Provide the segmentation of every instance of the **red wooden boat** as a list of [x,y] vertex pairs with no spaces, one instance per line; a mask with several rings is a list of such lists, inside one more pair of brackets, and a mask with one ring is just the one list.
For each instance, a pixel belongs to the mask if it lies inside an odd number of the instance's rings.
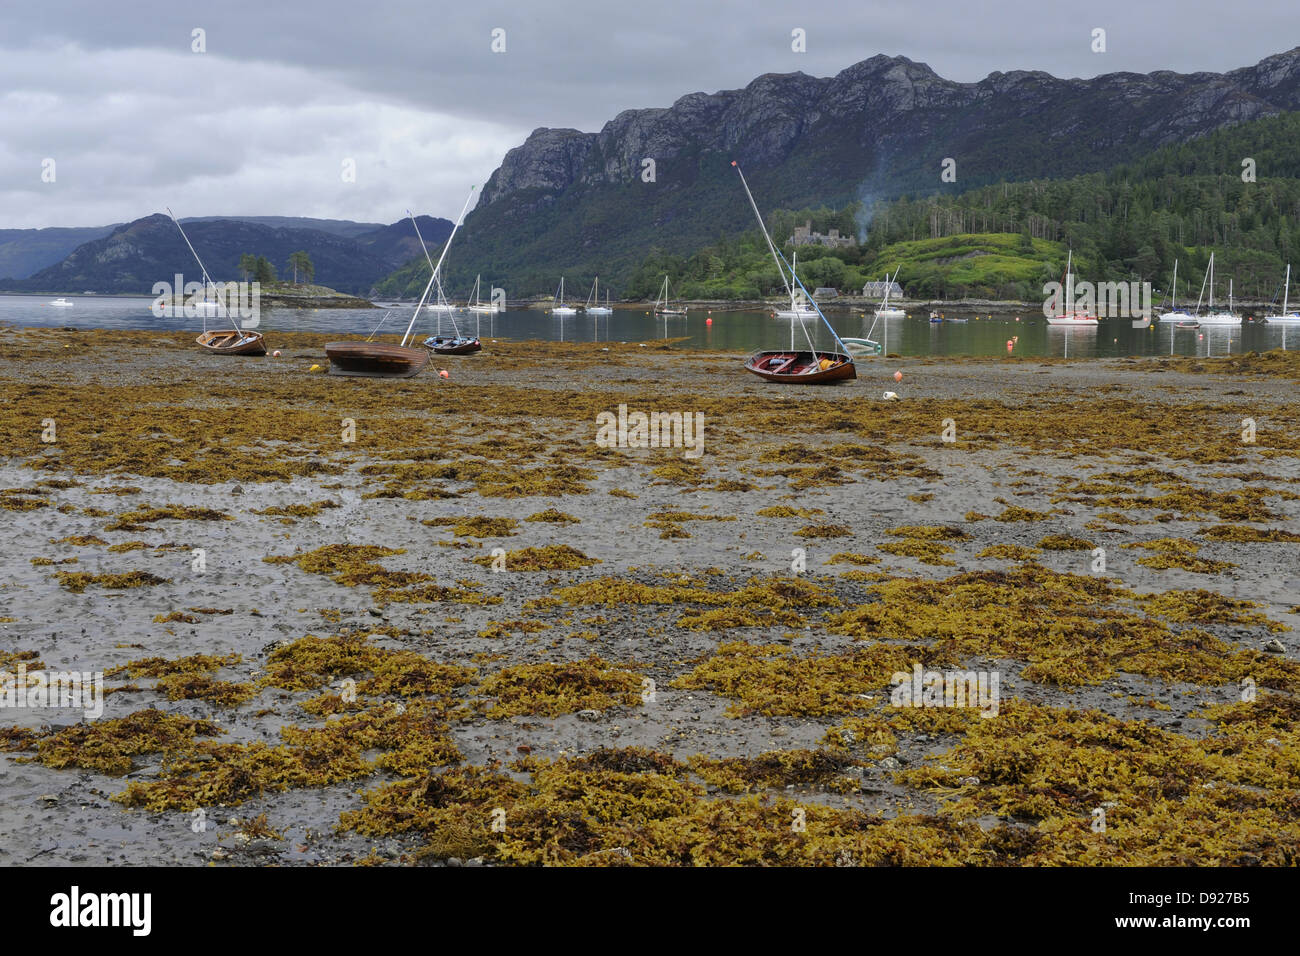
[[760,351],[751,355],[745,362],[745,369],[768,381],[786,384],[824,384],[856,379],[856,368],[851,358],[843,353],[832,351]]
[[410,377],[418,373],[428,362],[429,352],[423,348],[415,348],[380,343],[340,341],[326,344],[325,350],[331,364],[330,373],[335,375],[369,377]]
[[840,338],[797,276],[793,267],[777,251],[738,163],[734,161],[730,164],[736,169],[778,271],[781,275],[793,303],[795,299],[795,285],[801,291],[843,352],[817,349],[798,310],[792,310],[808,346],[804,351],[795,347],[795,321],[791,322],[790,349],[758,351],[749,356],[743,364],[746,370],[770,382],[782,384],[823,384],[856,379],[856,368],[847,346]]

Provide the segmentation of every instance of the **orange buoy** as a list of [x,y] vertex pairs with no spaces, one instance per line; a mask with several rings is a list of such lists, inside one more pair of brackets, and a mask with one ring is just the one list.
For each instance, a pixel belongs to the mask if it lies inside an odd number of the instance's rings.
[[901,382],[903,376],[901,371],[896,371],[893,377],[896,382]]
[[272,354],[273,357],[277,358],[281,357],[281,351],[279,350],[274,350]]
[[439,370],[439,376],[444,379],[449,379],[449,372],[445,369]]
[[706,319],[706,326],[710,326],[712,325],[712,321],[711,317],[707,318]]

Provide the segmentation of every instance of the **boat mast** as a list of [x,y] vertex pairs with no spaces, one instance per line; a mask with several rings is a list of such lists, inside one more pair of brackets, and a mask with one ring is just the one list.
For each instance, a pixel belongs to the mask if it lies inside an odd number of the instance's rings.
[[[168,214],[173,220],[196,261],[200,266],[204,281],[204,301],[206,302],[208,284],[211,283],[216,288],[216,283],[211,281],[205,267],[180,224],[178,220],[172,212],[169,207],[165,207]],[[242,335],[242,331],[231,314],[232,326],[236,332]],[[218,306],[220,311],[227,311],[219,296],[218,294]],[[206,333],[206,310],[201,310],[203,317],[203,328]],[[183,300],[183,289],[181,295]]]
[[1176,293],[1178,262],[1176,257],[1173,281],[1173,285],[1171,293],[1171,312],[1176,312]]
[[745,191],[757,218],[771,254],[789,294],[793,297],[793,289],[791,283],[786,278],[780,259],[763,222],[761,215],[743,174],[736,161],[732,161],[732,166],[736,168],[740,177]]
[[[448,251],[452,241],[463,220],[476,186],[471,186],[467,199],[449,237],[444,246],[441,256],[430,277],[429,281],[413,315],[400,345],[405,347],[410,338],[418,314],[425,301]],[[423,246],[423,241],[416,224],[416,232]],[[426,257],[428,257],[427,248],[425,248]]]
[[1208,275],[1209,287],[1209,291],[1208,308],[1212,314],[1213,308],[1214,270],[1214,254],[1212,251],[1209,263],[1209,271]]
[[1284,283],[1284,303],[1282,313],[1283,317],[1287,315],[1289,287],[1289,276],[1291,268],[1290,263],[1288,263],[1286,271],[1286,277]]

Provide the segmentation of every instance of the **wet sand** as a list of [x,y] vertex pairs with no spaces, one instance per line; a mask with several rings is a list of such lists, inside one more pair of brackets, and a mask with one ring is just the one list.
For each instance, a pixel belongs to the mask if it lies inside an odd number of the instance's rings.
[[[107,672],[103,717],[85,722],[70,708],[0,708],[0,864],[697,863],[1295,864],[1300,846],[1297,636],[1300,608],[1300,437],[1295,428],[1300,364],[1275,354],[1219,360],[868,359],[846,386],[780,388],[743,373],[738,355],[625,344],[490,343],[475,357],[438,357],[410,381],[328,377],[321,335],[268,335],[278,360],[205,356],[182,334],[15,330],[3,337],[0,483],[7,538],[0,571],[0,666]],[[891,674],[914,667],[998,673],[1000,710],[891,707]],[[597,414],[630,411],[703,413],[704,449],[599,447]]]

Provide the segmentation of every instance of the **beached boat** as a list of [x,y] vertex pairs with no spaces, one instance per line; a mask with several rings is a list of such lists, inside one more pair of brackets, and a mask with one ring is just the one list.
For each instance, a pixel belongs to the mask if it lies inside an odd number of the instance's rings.
[[1300,312],[1289,311],[1289,277],[1291,269],[1289,262],[1286,269],[1286,277],[1284,281],[1284,294],[1282,310],[1280,314],[1264,316],[1263,321],[1270,325],[1300,325]]
[[426,348],[438,354],[449,355],[464,355],[480,351],[482,347],[478,338],[471,338],[458,335],[454,336],[446,336],[438,335],[427,339],[423,342]]
[[587,315],[607,315],[612,314],[612,309],[609,305],[609,294],[607,289],[607,298],[605,306],[599,304],[598,276],[596,276],[584,310]]
[[[440,287],[440,268],[468,209],[476,188],[472,186],[464,206],[443,249],[437,264],[433,266],[429,281],[415,308],[400,345],[371,342],[387,317],[387,313],[367,339],[359,342],[342,341],[326,343],[325,350],[331,364],[330,375],[394,378],[415,376],[428,362],[430,350],[409,346],[416,321],[436,283]],[[428,252],[419,236],[427,258]]]
[[565,281],[562,275],[557,292],[553,300],[553,306],[550,312],[555,315],[576,315],[578,311],[577,308],[570,306],[565,303],[564,285]]
[[823,384],[856,378],[856,369],[852,358],[848,354],[834,351],[757,351],[746,359],[745,369],[769,381],[790,384]]
[[197,343],[209,351],[220,354],[261,356],[266,354],[267,350],[261,334],[235,329],[224,329],[213,331],[205,331],[196,339]]
[[[173,220],[201,270],[203,278],[203,298],[193,300],[192,304],[204,320],[202,333],[195,342],[206,350],[215,354],[249,356],[265,356],[267,352],[262,333],[240,328],[231,313],[232,329],[210,332],[206,329],[206,317],[227,311],[218,298],[214,301],[208,298],[209,287],[216,291],[216,285],[210,279],[205,267],[174,214],[168,207],[167,212]],[[176,295],[180,294],[181,290],[175,290]]]
[[1060,327],[1094,327],[1099,325],[1098,318],[1086,311],[1072,309],[1068,311],[1056,312],[1056,305],[1072,305],[1072,303],[1063,303],[1062,298],[1067,291],[1072,292],[1072,249],[1068,254],[1065,275],[1062,282],[1062,292],[1058,294],[1057,300],[1053,305],[1052,314],[1045,317],[1049,326]]
[[659,315],[686,315],[688,310],[684,307],[674,307],[671,302],[669,291],[669,287],[668,276],[665,274],[663,286],[655,304],[654,310],[654,314]]
[[375,342],[351,342],[341,341],[326,344],[325,350],[331,364],[330,373],[334,375],[389,378],[414,376],[427,364],[430,355],[429,350]]
[[[749,356],[743,365],[746,370],[770,382],[782,384],[827,384],[856,378],[856,366],[848,345],[841,339],[797,277],[793,267],[785,262],[773,243],[747,183],[737,162],[732,160],[732,166],[736,169],[778,271],[784,278],[788,269],[790,287],[797,286],[811,303],[841,350],[816,348],[801,316],[791,322],[791,344],[788,350],[757,351]],[[796,323],[803,333],[808,347],[804,349],[795,347],[795,331]],[[866,338],[855,342],[861,346],[874,347],[875,343]]]

